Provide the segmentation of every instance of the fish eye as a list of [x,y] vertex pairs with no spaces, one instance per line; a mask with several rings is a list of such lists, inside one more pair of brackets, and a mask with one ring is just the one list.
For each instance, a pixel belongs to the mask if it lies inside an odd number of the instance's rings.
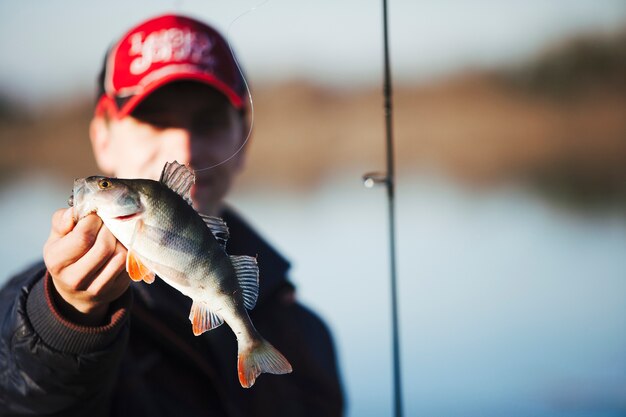
[[110,188],[112,184],[111,183],[108,179],[101,179],[98,183],[99,188],[104,190]]

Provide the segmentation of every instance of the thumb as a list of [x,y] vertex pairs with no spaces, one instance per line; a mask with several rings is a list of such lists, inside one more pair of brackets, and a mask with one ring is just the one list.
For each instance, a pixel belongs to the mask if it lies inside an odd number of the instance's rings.
[[74,211],[72,207],[65,209],[65,212],[63,213],[62,220],[62,226],[70,231],[73,227],[75,223],[74,220],[73,211]]
[[74,209],[70,208],[58,210],[54,215],[52,221],[52,234],[59,236],[63,236],[70,232],[74,227],[73,210]]

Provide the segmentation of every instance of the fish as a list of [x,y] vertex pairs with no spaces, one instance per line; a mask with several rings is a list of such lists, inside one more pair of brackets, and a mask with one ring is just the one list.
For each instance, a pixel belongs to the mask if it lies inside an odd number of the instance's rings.
[[256,257],[244,255],[228,255],[225,248],[229,235],[228,227],[221,218],[200,214],[193,208],[190,191],[195,181],[195,173],[186,166],[174,161],[165,164],[159,181],[147,179],[126,179],[97,176],[76,179],[68,203],[73,209],[73,218],[77,221],[92,213],[98,215],[109,230],[127,250],[126,269],[131,279],[151,284],[157,276],[171,286],[193,300],[189,316],[193,334],[198,336],[221,325],[226,322],[237,338],[238,350],[237,366],[239,382],[243,388],[250,388],[261,373],[284,374],[292,372],[291,364],[282,354],[258,333],[247,312],[255,307],[259,290],[259,270]]

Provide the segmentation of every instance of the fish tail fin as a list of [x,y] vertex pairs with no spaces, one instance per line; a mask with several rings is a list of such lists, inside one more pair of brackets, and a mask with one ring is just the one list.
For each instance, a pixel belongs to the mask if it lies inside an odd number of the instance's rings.
[[291,365],[288,361],[280,352],[264,339],[260,339],[260,341],[250,345],[246,348],[240,349],[238,356],[238,372],[240,384],[245,388],[249,388],[254,384],[257,377],[262,373],[282,374],[291,373],[292,369]]

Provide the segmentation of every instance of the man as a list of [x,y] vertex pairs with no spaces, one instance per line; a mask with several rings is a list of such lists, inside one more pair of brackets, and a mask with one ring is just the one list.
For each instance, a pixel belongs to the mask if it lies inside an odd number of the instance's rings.
[[342,414],[343,402],[331,337],[321,320],[294,300],[294,287],[285,279],[290,264],[222,202],[236,176],[242,168],[248,131],[246,85],[225,40],[215,30],[201,22],[183,16],[167,15],[148,20],[129,31],[109,50],[99,82],[99,99],[89,132],[99,168],[109,176],[158,179],[165,162],[176,160],[197,169],[215,166],[199,172],[191,195],[199,212],[223,217],[230,229],[229,254],[257,255],[260,272],[260,293],[257,305],[250,315],[259,332],[287,357],[295,370],[289,375],[262,375],[251,389],[240,388],[236,370],[237,352],[236,339],[226,325],[195,338],[187,318],[192,301],[158,279],[151,286],[141,283],[131,285],[125,269],[126,250],[94,214],[74,223],[70,209],[59,210],[53,215],[50,236],[44,247],[44,261],[12,279],[0,292],[0,415],[119,416],[330,416]]

